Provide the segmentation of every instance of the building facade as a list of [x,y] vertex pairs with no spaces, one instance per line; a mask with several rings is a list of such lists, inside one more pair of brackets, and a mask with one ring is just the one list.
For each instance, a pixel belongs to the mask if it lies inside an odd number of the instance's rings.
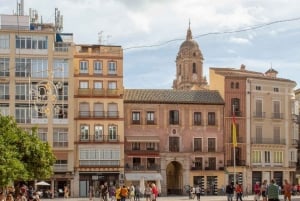
[[20,127],[29,130],[37,126],[39,138],[48,143],[52,148],[57,160],[54,166],[54,176],[47,182],[51,182],[51,189],[56,193],[67,185],[73,190],[74,151],[73,137],[74,129],[72,125],[74,107],[72,98],[73,94],[69,86],[73,86],[72,74],[73,46],[73,35],[58,32],[54,24],[43,24],[37,23],[38,20],[37,15],[33,16],[17,15],[0,15],[1,24],[0,31],[0,86],[1,90],[0,101],[0,105],[1,114],[13,116]]
[[[277,77],[277,72],[271,68],[265,73],[248,71],[243,64],[240,69],[226,68],[210,68],[210,89],[219,90],[226,103],[225,106],[224,128],[225,132],[225,150],[226,166],[228,173],[227,179],[230,181],[234,179],[243,184],[244,188],[251,191],[253,186],[256,181],[262,182],[265,178],[268,182],[274,177],[278,184],[282,186],[284,178],[294,182],[297,157],[297,142],[299,138],[295,130],[296,125],[292,118],[293,109],[295,105],[293,90],[296,85],[294,81]],[[232,140],[232,122],[235,117],[237,132],[237,147],[233,147]],[[236,174],[236,178],[232,177]]]
[[156,183],[162,195],[178,194],[187,193],[183,190],[188,186],[192,186],[201,185],[204,194],[217,194],[224,182],[224,164],[223,129],[223,112],[224,102],[217,91],[197,90],[152,90],[126,89],[124,99],[125,117],[125,177],[127,181],[140,185],[144,188],[144,183],[152,182]]
[[123,49],[119,46],[87,45],[75,45],[74,62],[74,106],[75,114],[74,118],[75,150],[75,168],[74,166],[76,192],[74,196],[86,197],[90,191],[95,192],[95,196],[99,196],[100,185],[108,184],[109,185],[115,185],[119,183],[123,183],[124,178],[124,125],[123,88]]

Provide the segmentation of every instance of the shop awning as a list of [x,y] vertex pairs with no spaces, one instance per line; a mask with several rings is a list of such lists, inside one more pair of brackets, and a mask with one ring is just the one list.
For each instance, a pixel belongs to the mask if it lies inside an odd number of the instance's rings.
[[150,181],[155,180],[162,180],[162,177],[160,173],[126,173],[125,176],[126,180],[131,181],[138,181],[142,179],[144,179],[145,181],[152,180]]
[[158,136],[127,136],[126,138],[127,142],[160,142],[160,140]]

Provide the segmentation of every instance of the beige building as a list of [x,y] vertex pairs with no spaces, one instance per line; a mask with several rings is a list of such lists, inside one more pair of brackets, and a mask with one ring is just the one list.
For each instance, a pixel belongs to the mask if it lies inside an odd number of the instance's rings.
[[[265,73],[248,71],[243,64],[240,69],[226,68],[210,68],[210,89],[219,90],[225,101],[225,115],[224,120],[225,124],[224,128],[225,132],[225,157],[228,174],[227,181],[234,180],[233,174],[237,175],[236,180],[243,184],[246,189],[250,190],[256,181],[261,181],[265,179],[269,181],[274,177],[278,184],[282,185],[284,179],[294,182],[297,158],[297,143],[299,138],[298,133],[294,130],[297,126],[292,118],[295,105],[294,94],[293,90],[297,84],[293,81],[276,77],[278,72],[271,68]],[[232,145],[232,119],[234,115],[237,123],[237,139],[238,145],[234,149]]]
[[0,99],[0,110],[2,115],[9,115],[13,116],[20,127],[28,130],[34,127],[38,127],[38,135],[43,141],[47,141],[52,148],[57,159],[54,168],[54,175],[49,181],[53,190],[57,193],[59,189],[62,190],[66,184],[69,186],[73,196],[74,147],[74,143],[73,135],[74,131],[73,122],[74,115],[73,98],[73,94],[69,87],[73,85],[72,74],[72,62],[73,58],[72,53],[73,35],[60,33],[58,29],[60,26],[53,24],[41,24],[36,22],[39,20],[37,15],[24,16],[21,12],[20,15],[0,15]]
[[75,155],[75,196],[86,197],[91,189],[95,194],[106,181],[111,186],[123,182],[124,178],[124,125],[123,88],[123,49],[119,46],[91,45],[76,45],[74,56],[74,100],[73,98],[75,115],[74,121]]
[[[293,118],[295,122],[298,127],[296,127],[296,130],[298,130],[298,136],[300,140],[300,125],[299,127],[300,121],[300,106],[299,108],[300,102],[300,89],[299,87],[296,91],[295,89],[295,109],[294,113]],[[297,182],[294,183],[299,184],[300,184],[300,146],[299,139],[298,141],[298,145],[297,150],[298,148],[297,157],[297,161],[296,176]]]

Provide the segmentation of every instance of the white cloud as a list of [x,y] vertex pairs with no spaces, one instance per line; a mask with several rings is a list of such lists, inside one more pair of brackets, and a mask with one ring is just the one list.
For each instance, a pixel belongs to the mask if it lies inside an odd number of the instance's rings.
[[240,44],[251,44],[250,40],[245,38],[231,37],[230,37],[229,41],[233,43]]

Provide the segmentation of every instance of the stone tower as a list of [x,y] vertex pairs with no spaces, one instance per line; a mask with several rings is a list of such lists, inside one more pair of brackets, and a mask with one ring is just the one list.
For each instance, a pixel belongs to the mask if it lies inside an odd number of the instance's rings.
[[176,60],[176,78],[173,82],[173,89],[182,90],[192,90],[207,89],[207,82],[205,77],[203,77],[203,57],[202,53],[199,48],[198,43],[193,39],[191,30],[190,25],[187,31],[186,40],[181,44]]

